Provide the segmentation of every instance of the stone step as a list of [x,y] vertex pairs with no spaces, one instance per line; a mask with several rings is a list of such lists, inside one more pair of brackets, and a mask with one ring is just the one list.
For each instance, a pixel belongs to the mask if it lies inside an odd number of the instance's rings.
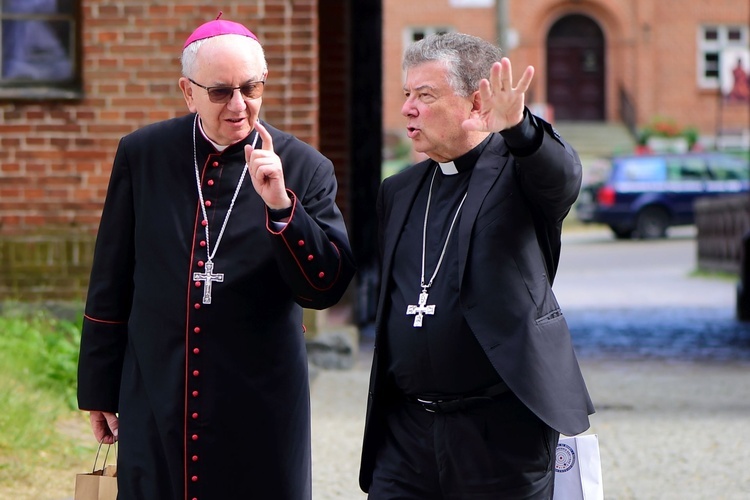
[[578,152],[581,157],[607,157],[615,154],[628,153],[633,151],[636,145],[636,141],[622,122],[621,123],[568,121],[554,122],[554,126],[559,132]]

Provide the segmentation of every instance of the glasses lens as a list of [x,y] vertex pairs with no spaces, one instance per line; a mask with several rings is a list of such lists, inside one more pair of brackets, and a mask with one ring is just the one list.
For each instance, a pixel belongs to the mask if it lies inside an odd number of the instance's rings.
[[240,90],[243,95],[244,96],[249,99],[254,99],[258,98],[262,95],[263,89],[263,82],[256,82],[250,83],[241,86]]
[[230,87],[214,87],[208,90],[208,95],[211,102],[218,103],[222,103],[227,101],[231,99],[234,89]]

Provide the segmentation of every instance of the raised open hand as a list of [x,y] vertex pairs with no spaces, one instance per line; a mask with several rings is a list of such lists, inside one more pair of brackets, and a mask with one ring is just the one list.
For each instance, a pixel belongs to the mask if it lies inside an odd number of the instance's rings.
[[462,125],[465,131],[475,131],[498,132],[513,127],[522,121],[525,102],[525,94],[534,75],[534,69],[531,65],[527,67],[518,83],[514,88],[512,84],[512,71],[510,59],[505,57],[493,65],[489,81],[485,79],[480,82],[479,92],[480,102],[480,109],[472,114],[472,117],[464,121]]

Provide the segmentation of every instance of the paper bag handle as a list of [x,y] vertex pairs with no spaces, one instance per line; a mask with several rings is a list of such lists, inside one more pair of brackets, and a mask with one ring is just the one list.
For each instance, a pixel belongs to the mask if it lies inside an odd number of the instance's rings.
[[[102,446],[103,446],[103,439],[99,444],[92,469],[92,473],[96,471],[96,467]],[[102,467],[103,471],[106,466],[107,460],[111,445],[108,444],[108,446],[104,457],[104,461]],[[117,459],[117,452],[116,441],[115,444],[115,456]]]

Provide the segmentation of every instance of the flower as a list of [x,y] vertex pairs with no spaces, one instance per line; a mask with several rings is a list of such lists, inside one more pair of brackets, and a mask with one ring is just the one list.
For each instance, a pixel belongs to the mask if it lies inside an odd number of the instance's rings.
[[649,138],[653,137],[672,138],[677,138],[684,137],[688,142],[688,146],[691,150],[697,142],[699,134],[697,129],[693,127],[681,127],[672,119],[656,116],[650,122],[639,131],[638,136],[638,144],[642,146],[648,145]]

